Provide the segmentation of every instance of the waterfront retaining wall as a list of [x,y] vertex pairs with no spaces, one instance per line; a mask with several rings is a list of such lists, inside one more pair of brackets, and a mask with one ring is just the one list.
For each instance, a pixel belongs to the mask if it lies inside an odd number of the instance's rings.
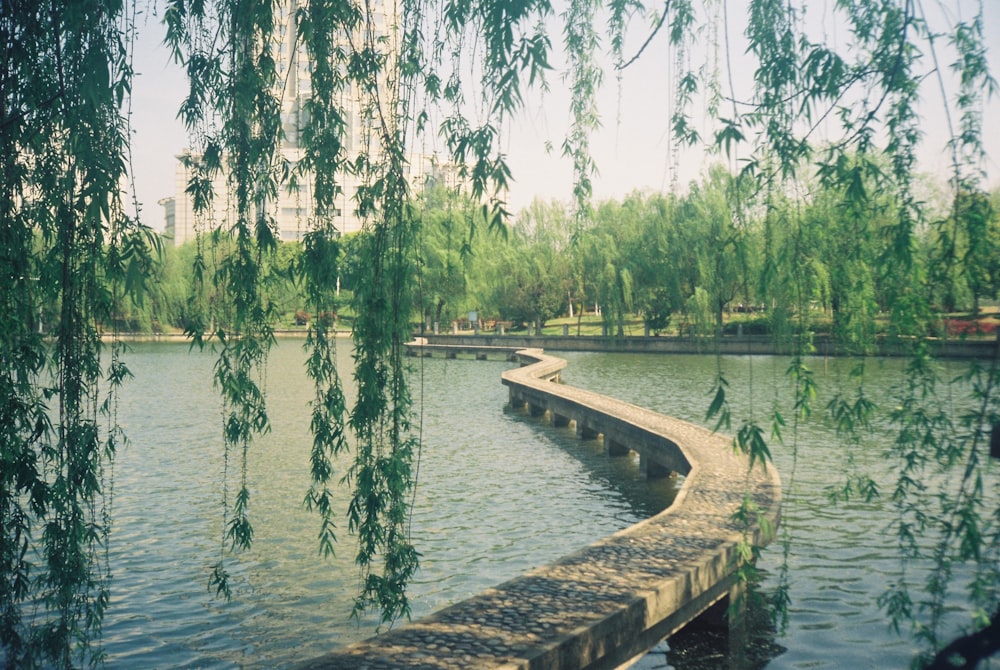
[[[787,355],[793,353],[791,342],[777,342],[773,337],[764,335],[724,336],[719,338],[655,337],[630,336],[622,337],[598,336],[529,336],[517,334],[425,335],[420,336],[433,345],[517,348],[538,348],[548,351],[585,351],[627,353],[714,354],[718,352],[727,355]],[[992,358],[1000,340],[978,339],[958,339],[946,340],[930,339],[929,344],[934,355],[943,358]],[[844,354],[829,337],[817,336],[813,338],[814,356],[836,356]],[[879,356],[905,356],[908,352],[903,343],[880,340],[872,354]]]

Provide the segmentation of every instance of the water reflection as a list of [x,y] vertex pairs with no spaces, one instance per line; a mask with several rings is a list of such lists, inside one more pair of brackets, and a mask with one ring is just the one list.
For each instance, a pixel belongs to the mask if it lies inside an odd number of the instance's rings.
[[587,482],[580,485],[591,487],[596,491],[609,490],[615,491],[626,504],[630,520],[636,513],[642,518],[647,518],[660,512],[672,503],[684,477],[669,477],[648,479],[640,473],[638,455],[631,451],[627,456],[607,457],[602,439],[581,440],[576,435],[574,426],[552,427],[545,417],[532,417],[526,408],[512,408],[507,404],[504,409],[505,413],[530,426],[581,464],[589,474]]
[[[775,659],[786,652],[786,648],[777,642],[778,635],[768,605],[755,601],[746,613],[745,630],[740,634],[731,632],[724,626],[707,618],[700,619],[690,624],[670,639],[666,658],[673,670],[718,670],[724,668],[731,670],[755,670],[767,667]],[[634,670],[652,670],[652,668],[639,667]]]

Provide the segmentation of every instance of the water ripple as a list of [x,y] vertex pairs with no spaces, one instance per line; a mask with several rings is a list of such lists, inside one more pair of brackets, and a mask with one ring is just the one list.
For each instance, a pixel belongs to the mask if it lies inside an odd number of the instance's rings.
[[[208,593],[208,576],[221,551],[222,498],[219,484],[223,466],[219,404],[211,385],[212,355],[188,352],[186,345],[139,345],[127,360],[135,375],[124,396],[119,414],[132,442],[117,458],[112,558],[112,601],[104,626],[109,668],[156,667],[189,668],[284,667],[374,633],[376,617],[369,615],[358,621],[349,619],[359,575],[353,562],[354,542],[342,527],[336,557],[324,561],[317,554],[318,519],[300,507],[308,482],[308,402],[312,393],[302,370],[303,355],[299,343],[281,343],[271,357],[268,382],[272,431],[251,450],[251,511],[255,526],[255,543],[251,552],[226,558],[236,591],[229,604]],[[415,617],[443,607],[581,547],[651,514],[670,495],[664,484],[639,482],[634,464],[606,458],[590,444],[515,412],[503,412],[507,392],[498,379],[510,363],[430,360],[418,362],[411,376],[423,420],[420,472],[412,518],[412,540],[424,557],[409,594]],[[347,492],[339,489],[336,504],[346,510]],[[344,346],[340,365],[348,370],[349,353]]]

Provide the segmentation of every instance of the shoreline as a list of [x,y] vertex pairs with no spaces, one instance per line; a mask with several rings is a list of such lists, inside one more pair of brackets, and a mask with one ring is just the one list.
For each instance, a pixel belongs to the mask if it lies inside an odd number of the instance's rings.
[[[184,333],[131,333],[121,332],[115,333],[103,332],[100,336],[101,341],[105,343],[116,341],[145,343],[143,342],[192,342],[192,337]],[[304,339],[309,335],[307,330],[276,330],[272,332],[276,339]],[[331,332],[335,338],[348,338],[352,337],[352,331],[342,330],[335,330]],[[206,338],[206,343],[214,342],[214,338]]]
[[[681,354],[763,355],[768,356],[795,354],[790,341],[779,342],[767,335],[724,335],[720,338],[696,338],[672,336],[627,336],[623,337],[554,335],[531,336],[504,334],[437,335],[422,333],[415,335],[426,339],[428,344],[459,346],[510,346],[528,348],[540,348],[550,351],[580,351],[622,353]],[[934,357],[944,359],[992,359],[1000,346],[1000,336],[995,339],[928,339]],[[813,349],[808,356],[845,357],[858,355],[840,347],[827,336],[815,336],[812,340]],[[874,350],[863,357],[904,357],[908,355],[907,343],[899,341],[892,342],[880,337]]]
[[[620,353],[758,355],[790,355],[794,353],[790,342],[779,342],[767,335],[724,335],[720,339],[671,336],[613,336],[534,335],[470,333],[436,334],[414,332],[414,336],[424,338],[431,344],[462,346],[494,346],[535,347],[553,351],[582,351]],[[997,338],[928,340],[935,358],[950,359],[989,359],[997,355],[1000,339],[999,334]],[[102,342],[192,342],[191,337],[183,333],[105,333],[100,334]],[[851,352],[844,351],[827,336],[815,336],[813,340],[813,351],[807,355],[839,357],[856,356]],[[905,342],[889,342],[881,337],[874,351],[864,357],[902,357],[907,355]],[[306,339],[308,330],[273,330],[274,339]],[[337,338],[350,338],[354,334],[349,330],[333,330],[333,336]]]

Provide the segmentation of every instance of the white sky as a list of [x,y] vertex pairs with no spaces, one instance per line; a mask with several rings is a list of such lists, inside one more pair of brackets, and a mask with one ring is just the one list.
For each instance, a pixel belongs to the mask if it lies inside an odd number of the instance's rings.
[[[640,60],[625,72],[620,91],[612,73],[606,74],[600,101],[604,127],[592,138],[592,150],[600,173],[594,180],[594,199],[619,198],[634,190],[667,190],[673,180],[669,133],[671,85],[664,29]],[[157,200],[173,195],[175,157],[187,144],[185,131],[175,115],[186,90],[185,77],[161,43],[165,32],[160,17],[148,13],[139,18],[139,33],[135,53],[132,110],[134,179],[144,222],[159,230],[163,228],[163,214]],[[561,56],[553,55],[554,72],[549,73],[550,93],[528,93],[524,113],[508,128],[503,145],[515,178],[508,200],[514,213],[537,197],[569,200],[572,196],[571,164],[559,150],[569,124],[568,99],[560,71]],[[931,97],[937,87],[929,87],[922,109],[925,137],[921,157],[921,170],[943,175],[949,162],[945,150],[945,123],[940,101]],[[745,0],[729,0],[731,49],[736,87],[746,89],[753,74],[749,66],[743,66],[741,38]],[[984,118],[988,160],[988,188],[1000,187],[1000,100],[993,99]],[[1000,1],[985,0],[985,28],[989,59],[994,77],[1000,78]],[[707,162],[702,152],[683,154],[676,180],[682,185],[697,177]],[[710,51],[710,36],[698,34],[690,55],[695,64],[703,62]],[[832,10],[833,0],[819,0],[810,4],[811,15],[821,17]],[[705,117],[702,99],[697,96],[690,109],[693,120],[700,124]],[[637,29],[625,54],[633,54],[647,34]],[[556,29],[552,31],[553,51],[560,51],[561,33]],[[830,28],[827,36],[836,42],[836,28]],[[554,147],[550,155],[544,149],[546,141]],[[971,11],[974,3],[964,0],[966,11]],[[712,128],[699,128],[707,138]],[[424,144],[423,150],[438,148]]]

